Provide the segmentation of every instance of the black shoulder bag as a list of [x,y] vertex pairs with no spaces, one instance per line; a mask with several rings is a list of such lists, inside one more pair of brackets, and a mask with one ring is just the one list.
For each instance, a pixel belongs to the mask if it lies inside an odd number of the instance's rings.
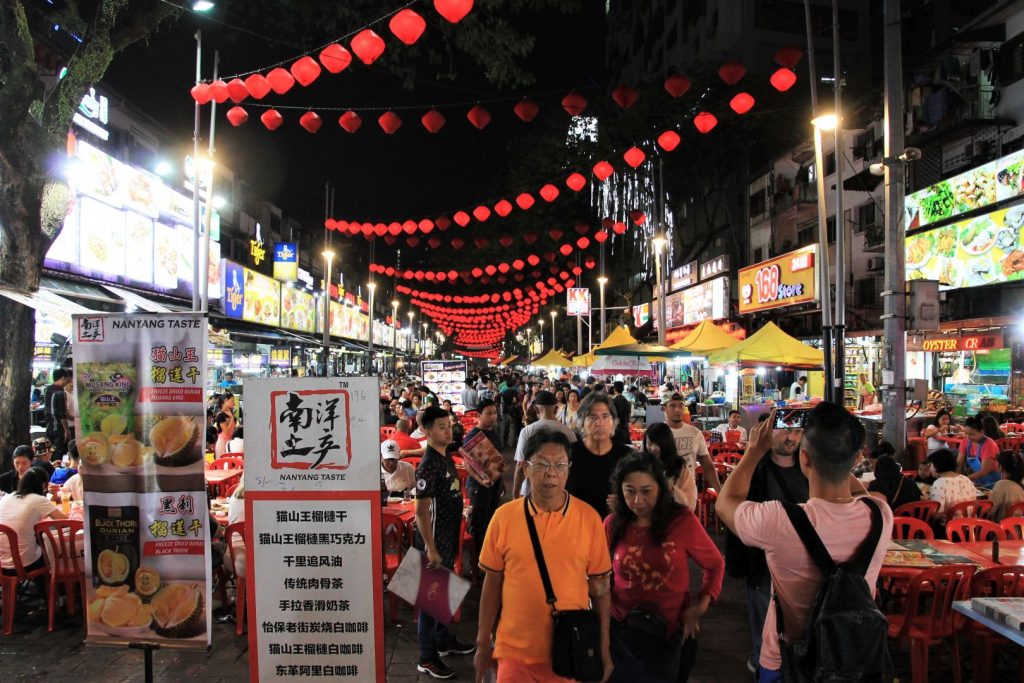
[[536,528],[529,511],[527,501],[523,507],[534,552],[546,596],[546,602],[550,605],[553,623],[552,666],[554,674],[579,681],[599,681],[603,675],[603,661],[601,655],[601,628],[597,613],[592,610],[576,610],[560,611],[556,609],[556,599],[547,569]]

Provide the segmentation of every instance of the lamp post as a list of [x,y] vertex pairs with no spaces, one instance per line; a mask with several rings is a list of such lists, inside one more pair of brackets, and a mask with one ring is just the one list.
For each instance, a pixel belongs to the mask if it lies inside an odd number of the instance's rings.
[[555,349],[557,344],[556,337],[556,322],[557,310],[550,310],[551,322],[552,349]]
[[605,287],[608,281],[608,277],[601,275],[597,280],[599,284],[600,322],[600,333],[598,336],[599,339],[603,339],[606,332],[606,319],[605,296]]
[[368,285],[369,295],[369,314],[368,347],[368,370],[371,375],[374,371],[374,301],[376,285],[372,280]]
[[407,313],[409,320],[410,354],[410,356],[414,355],[416,344],[415,326],[413,321],[415,315],[414,311],[411,310]]
[[392,301],[393,316],[392,314],[393,340],[393,354],[392,371],[394,375],[397,375],[397,339],[398,317],[398,311],[399,303],[397,299]]
[[818,240],[819,296],[822,309],[822,328],[825,384],[824,397],[826,401],[837,402],[834,379],[835,375],[832,354],[833,333],[832,310],[831,281],[829,259],[825,197],[825,178],[823,156],[822,131],[834,129],[836,122],[835,115],[822,115],[811,120],[814,130],[815,164],[817,186]]
[[659,294],[658,313],[659,311],[658,342],[661,345],[665,345],[667,321],[666,318],[665,293],[662,280],[662,254],[666,245],[666,240],[664,236],[659,234],[652,241],[655,255],[656,275],[656,280]]
[[543,351],[544,343],[544,336],[543,332],[544,322],[545,322],[543,317],[541,317],[538,324],[539,330],[539,336],[541,347],[540,351]]
[[323,317],[324,321],[323,344],[323,358],[324,376],[328,376],[328,370],[330,347],[330,298],[331,268],[333,259],[335,255],[333,251],[329,250],[325,250],[322,254],[325,260],[325,276],[323,291],[324,289],[324,302]]

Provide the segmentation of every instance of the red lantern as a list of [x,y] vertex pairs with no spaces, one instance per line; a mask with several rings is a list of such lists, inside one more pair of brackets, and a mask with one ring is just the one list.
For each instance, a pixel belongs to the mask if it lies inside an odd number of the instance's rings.
[[212,82],[209,87],[209,94],[212,100],[219,104],[226,102],[230,95],[227,85],[223,80],[218,79]]
[[396,236],[400,235],[402,231],[402,225],[397,222],[392,222],[386,226],[386,229],[389,234]]
[[497,272],[497,268],[493,265],[487,265],[484,270],[488,276],[494,276]]
[[577,247],[582,250],[587,249],[590,245],[590,239],[584,236],[579,238],[576,242]]
[[[514,278],[517,282],[521,282],[524,281],[525,277],[522,273],[515,273]],[[516,297],[519,298],[521,297]]]
[[445,125],[446,119],[438,110],[432,109],[421,117],[421,124],[431,133],[436,133]]
[[513,208],[510,202],[504,199],[497,201],[494,207],[495,212],[501,217],[507,217],[511,212]]
[[413,10],[406,8],[393,15],[389,23],[389,29],[399,40],[407,45],[412,45],[419,39],[425,30],[426,24],[423,18]]
[[265,127],[273,132],[283,124],[284,120],[281,114],[274,109],[270,109],[263,113],[260,118]]
[[464,245],[464,241],[460,238],[456,237],[451,240],[450,245],[454,250],[460,250]]
[[516,205],[522,210],[529,210],[534,205],[535,201],[532,195],[528,193],[521,193],[516,198]]
[[749,94],[745,92],[740,92],[731,99],[729,104],[731,109],[737,114],[742,115],[748,112],[755,105],[755,99]]
[[262,74],[257,73],[249,76],[245,79],[245,84],[246,88],[252,97],[256,99],[261,99],[267,95],[270,91],[271,87],[268,81]]
[[564,256],[568,256],[572,253],[573,249],[572,244],[564,244],[559,248],[559,252]]
[[557,254],[553,252],[546,252],[544,255],[545,260],[549,261],[547,262],[552,262],[557,258]]
[[480,267],[476,267],[471,270],[471,274],[474,278],[478,278],[482,276],[483,275],[483,271]]
[[525,122],[530,122],[536,117],[539,112],[539,105],[533,100],[529,98],[522,98],[514,107],[514,112],[518,118]]
[[557,228],[552,228],[548,233],[550,238],[554,241],[558,241],[563,236],[563,232]]
[[[596,265],[596,261],[592,258],[587,258],[584,262],[584,266],[588,269],[593,269]],[[581,273],[575,273],[578,275]]]
[[389,235],[384,237],[384,241],[390,246],[395,244],[397,240],[397,237]]
[[436,249],[440,247],[442,242],[439,238],[435,236],[428,239],[428,244],[432,249]]
[[637,101],[639,94],[633,87],[625,84],[621,84],[614,89],[611,96],[618,106],[624,109],[628,109]]
[[235,106],[227,112],[226,116],[232,125],[236,127],[240,126],[246,122],[247,122],[249,117],[247,111],[243,108],[239,106]]
[[227,86],[230,99],[236,104],[240,103],[249,97],[250,94],[243,81],[239,78],[235,78],[228,83]]
[[607,241],[609,235],[607,230],[603,229],[599,231],[594,235],[595,241],[602,244]]
[[544,185],[540,190],[539,193],[542,198],[549,203],[555,200],[559,195],[559,191],[557,187],[549,183]]
[[[582,268],[578,266],[574,266],[571,270],[572,274],[579,276],[582,274],[583,270]],[[568,279],[568,275],[567,273],[565,278],[562,279]]]
[[[420,239],[421,238],[413,236],[407,238],[406,241],[409,247],[413,248],[419,245]],[[428,279],[432,279],[429,276]]]
[[[328,230],[333,231],[338,228],[337,221],[331,218],[325,219],[325,226]],[[370,264],[370,268],[371,272],[375,272],[376,264]]]
[[661,148],[667,152],[672,152],[680,144],[680,136],[674,131],[670,130],[666,130],[657,137],[657,142]]
[[614,169],[611,164],[603,160],[597,163],[593,168],[593,172],[599,181],[603,182],[614,173]]
[[429,234],[434,228],[434,223],[429,219],[424,218],[419,221],[418,226],[419,230],[425,234]]
[[636,147],[632,147],[623,154],[623,157],[627,164],[634,168],[636,168],[644,162],[646,158],[646,156],[643,151]]
[[203,83],[198,83],[191,88],[190,93],[194,100],[201,106],[207,104],[212,99],[212,95],[210,92],[210,85]]
[[513,245],[514,241],[512,237],[506,235],[502,235],[498,240],[502,247],[509,248]]
[[691,81],[687,78],[679,74],[672,74],[665,79],[664,86],[665,90],[674,98],[679,98],[689,90],[691,86]]
[[522,270],[525,266],[525,262],[521,259],[515,259],[512,263],[512,267],[516,270]]
[[300,117],[299,123],[308,133],[316,133],[320,128],[322,124],[322,120],[319,115],[312,111],[308,111]]
[[470,220],[470,216],[464,211],[460,210],[454,214],[453,219],[459,226],[464,227],[469,224]]
[[418,230],[418,226],[416,222],[412,220],[406,220],[402,225],[402,230],[408,235],[412,235]]
[[487,206],[482,205],[478,205],[473,211],[473,215],[478,221],[483,222],[489,219],[491,213]]
[[590,230],[589,225],[581,223],[575,226],[575,231],[580,235],[584,235]]
[[627,225],[623,222],[614,222],[612,230],[617,235],[621,235],[625,233],[627,229]]
[[447,275],[444,271],[439,271],[435,273],[431,273],[432,277],[438,281],[443,282],[447,280]]
[[566,112],[571,116],[578,116],[584,111],[588,103],[584,97],[576,91],[572,91],[563,98],[561,103]]
[[628,213],[630,218],[636,225],[642,225],[646,222],[647,218],[646,214],[640,210],[633,210]]
[[480,104],[476,104],[467,114],[467,117],[473,126],[480,130],[484,129],[491,122],[491,116],[488,110]]
[[451,23],[458,23],[473,9],[473,0],[434,0],[434,7],[439,14]]
[[379,117],[378,122],[384,132],[389,135],[393,134],[402,126],[402,121],[398,115],[391,111],[387,111]]
[[439,230],[444,231],[450,226],[451,222],[447,217],[442,215],[435,220],[435,224]]
[[731,61],[722,65],[718,72],[723,81],[729,85],[733,85],[739,81],[746,73],[745,67],[740,62]]
[[548,271],[553,274],[558,274],[559,272],[559,266],[555,265],[550,265]]
[[[419,281],[423,281],[424,277],[424,272],[420,270],[419,270],[414,273],[415,280]],[[419,296],[420,292],[416,292],[415,296]]]
[[[382,223],[378,223],[373,226],[373,231],[376,236],[384,236],[388,230],[388,226]],[[397,235],[399,233],[393,233]]]
[[300,58],[290,66],[290,71],[293,77],[304,87],[312,83],[319,77],[322,72],[321,66],[318,62],[307,55]]
[[709,133],[718,123],[717,118],[712,114],[708,112],[701,112],[695,116],[693,121],[694,125],[700,133],[705,134]]
[[573,172],[566,180],[566,185],[572,190],[578,192],[586,185],[586,178],[579,173]]
[[531,245],[537,241],[538,237],[535,233],[524,233],[522,237],[523,240],[526,244]]
[[[459,274],[456,270],[449,270],[447,273],[449,280],[454,281],[458,278]],[[445,300],[450,303],[450,297],[445,296]]]
[[351,41],[352,52],[366,65],[370,65],[378,59],[383,53],[385,49],[385,44],[382,38],[371,29],[364,29],[357,34]]
[[775,61],[783,67],[789,69],[793,69],[803,56],[803,50],[795,46],[786,46],[779,49],[774,56]]
[[362,121],[360,116],[356,113],[352,111],[348,111],[339,117],[339,124],[347,133],[355,133],[361,125]]
[[788,68],[783,67],[773,73],[769,80],[772,86],[780,92],[788,91],[797,81],[797,76],[793,71]]
[[352,56],[350,52],[343,46],[337,43],[333,43],[322,50],[319,55],[319,59],[321,63],[330,73],[335,74],[342,72],[351,64]]
[[273,91],[277,94],[282,95],[286,93],[293,87],[295,80],[291,73],[282,67],[276,67],[267,74],[267,81]]

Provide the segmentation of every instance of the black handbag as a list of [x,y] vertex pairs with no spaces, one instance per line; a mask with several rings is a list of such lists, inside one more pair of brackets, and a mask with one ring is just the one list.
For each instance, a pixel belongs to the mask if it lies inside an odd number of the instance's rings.
[[524,512],[536,560],[546,596],[546,602],[550,605],[553,624],[552,659],[552,670],[557,675],[579,681],[599,681],[603,676],[604,671],[601,653],[601,628],[598,616],[592,609],[559,611],[556,607],[556,599],[547,569],[536,528],[528,509],[528,504],[524,504]]

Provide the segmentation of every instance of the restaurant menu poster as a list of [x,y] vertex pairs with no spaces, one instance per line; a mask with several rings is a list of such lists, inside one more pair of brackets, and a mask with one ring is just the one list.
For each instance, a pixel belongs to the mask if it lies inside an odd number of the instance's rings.
[[160,647],[207,648],[211,642],[211,559],[209,518],[204,476],[206,317],[201,313],[82,314],[73,316],[75,421],[84,491],[84,545],[87,617],[87,644],[157,643]]
[[466,385],[467,361],[443,360],[441,361],[421,361],[421,374],[424,384],[436,394],[441,402],[445,400],[450,400],[454,410],[462,412],[474,409],[476,406],[462,406],[462,392]]
[[248,575],[250,679],[255,682],[342,678],[361,681],[385,681],[383,629],[383,595],[380,493],[378,380],[372,377],[247,379],[246,384],[246,548]]

